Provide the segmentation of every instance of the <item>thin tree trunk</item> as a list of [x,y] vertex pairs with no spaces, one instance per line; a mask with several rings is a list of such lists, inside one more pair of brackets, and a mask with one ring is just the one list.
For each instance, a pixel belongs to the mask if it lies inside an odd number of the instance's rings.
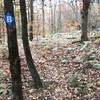
[[51,24],[50,27],[51,25],[50,32],[53,33],[53,16],[52,5],[51,0],[50,1],[50,20],[51,18],[50,22]]
[[58,21],[58,31],[61,32],[62,31],[62,27],[61,16],[61,1],[59,0],[59,14],[58,18],[59,16]]
[[[54,21],[53,20],[54,24],[53,22],[54,27],[54,34],[56,31],[56,3],[54,3],[54,19],[53,17]],[[53,1],[56,2],[55,0]]]
[[[17,38],[16,33],[16,27],[15,20],[14,20],[12,24],[10,26],[6,23],[7,30],[8,44],[9,54],[10,68],[11,75],[12,81],[12,88],[13,96],[13,100],[23,100],[22,92],[22,88],[21,75],[21,69],[20,60],[18,52]],[[9,12],[11,13],[13,18],[15,19],[14,15],[14,10],[12,0],[6,1],[8,0],[4,0],[4,9],[5,15],[8,11]]]
[[83,42],[84,41],[88,41],[87,31],[88,23],[88,10],[90,6],[90,0],[83,0],[83,9],[81,13],[82,13],[82,32],[81,41]]
[[43,26],[43,38],[45,35],[45,21],[44,8],[44,0],[42,0],[42,10],[43,18],[42,16],[43,20],[42,18]]
[[27,30],[27,19],[26,15],[27,17],[26,10],[26,5],[25,0],[20,0],[20,8],[21,16],[22,30],[22,37],[24,49],[27,62],[29,69],[30,73],[31,71],[32,78],[34,81],[34,87],[38,89],[38,88],[43,87],[42,84],[41,80],[38,73],[36,69],[36,66],[34,64],[31,53],[29,45],[28,37]]
[[30,12],[31,16],[30,14],[31,21],[30,19],[31,23],[30,21],[30,26],[29,33],[30,31],[29,36],[31,42],[33,39],[33,15],[34,17],[33,12],[33,2],[35,1],[31,0],[30,1]]

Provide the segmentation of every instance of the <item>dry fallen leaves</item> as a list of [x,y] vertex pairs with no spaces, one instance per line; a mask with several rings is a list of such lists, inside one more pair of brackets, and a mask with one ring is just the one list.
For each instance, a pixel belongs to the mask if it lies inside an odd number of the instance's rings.
[[[22,44],[20,41],[19,45],[19,49],[21,61],[22,69],[22,73],[23,89],[23,93],[25,100],[87,100],[93,96],[94,99],[94,95],[99,95],[95,93],[100,87],[100,70],[95,69],[92,67],[90,67],[88,68],[87,62],[91,64],[89,65],[93,65],[95,62],[98,63],[100,62],[100,59],[95,61],[83,61],[79,63],[75,63],[73,60],[77,57],[79,56],[80,58],[84,60],[85,57],[92,52],[99,50],[100,48],[96,47],[95,43],[90,43],[89,46],[90,50],[86,50],[85,46],[83,51],[81,50],[80,52],[80,48],[84,45],[82,44],[74,44],[62,42],[58,44],[56,43],[52,40],[51,42],[49,39],[50,45],[47,43],[43,44],[43,41],[42,43],[36,42],[31,43],[30,46],[33,58],[36,66],[44,85],[44,88],[40,90],[35,90],[33,86],[32,77],[31,79],[30,73],[28,69],[26,64],[25,57]],[[86,88],[84,84],[79,87],[75,88],[70,86],[69,79],[72,78],[73,75],[77,76],[80,82],[86,84]],[[8,66],[7,68],[3,68],[4,72],[4,77],[6,77],[10,74],[9,71]],[[10,81],[6,81],[6,84],[12,84],[8,82]],[[88,92],[88,95],[87,92],[85,93],[85,88]],[[9,98],[9,93],[8,96]]]

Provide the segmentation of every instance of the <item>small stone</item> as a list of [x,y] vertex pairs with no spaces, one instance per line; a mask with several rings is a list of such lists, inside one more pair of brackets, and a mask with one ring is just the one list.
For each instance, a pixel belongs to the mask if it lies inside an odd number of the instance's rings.
[[74,93],[77,94],[79,93],[77,89],[78,88],[75,88]]
[[31,89],[30,88],[29,93],[31,93],[35,90]]
[[99,80],[96,84],[97,87],[100,87],[100,82]]
[[100,91],[100,87],[98,87],[97,90]]
[[8,96],[8,100],[13,100],[13,97],[11,95],[9,98]]
[[70,93],[68,93],[67,97],[70,98],[72,97],[72,94]]

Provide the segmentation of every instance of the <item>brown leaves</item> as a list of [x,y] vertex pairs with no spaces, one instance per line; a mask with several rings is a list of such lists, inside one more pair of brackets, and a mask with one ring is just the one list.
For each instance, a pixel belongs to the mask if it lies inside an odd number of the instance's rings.
[[[48,41],[50,42],[44,42],[46,43],[35,41],[35,43],[33,39],[33,43],[30,44],[31,51],[34,62],[37,67],[36,67],[43,82],[44,88],[39,90],[35,90],[33,86],[34,86],[34,82],[33,82],[29,71],[26,64],[25,57],[22,44],[20,40],[19,45],[19,49],[21,62],[22,68],[22,74],[23,88],[23,92],[25,100],[78,100],[83,99],[81,100],[86,100],[99,94],[100,93],[95,91],[99,91],[100,87],[100,71],[94,68],[94,64],[98,63],[99,65],[99,56],[100,58],[99,48],[94,44],[96,43],[90,43],[85,46],[84,45],[86,44],[82,44],[78,43],[72,44],[68,42],[66,44],[65,40],[62,42],[59,41],[59,43],[55,42],[52,40]],[[74,81],[77,86],[78,87],[72,87],[69,80],[73,77],[71,76],[77,76],[78,78],[79,85],[77,85],[77,81],[75,79]],[[8,65],[2,65],[5,67],[2,67],[5,78],[7,78],[8,77],[10,73],[9,70]],[[93,54],[95,51],[96,57],[96,59],[89,60],[85,59],[88,56],[93,55]],[[77,63],[74,62],[75,58],[79,62],[80,59],[83,62]],[[4,81],[7,85],[10,82],[6,80],[6,82]],[[8,96],[9,98],[9,94],[5,94]],[[93,58],[95,56],[92,56],[92,57]],[[7,88],[9,91],[8,87]],[[87,93],[88,91],[88,95]]]

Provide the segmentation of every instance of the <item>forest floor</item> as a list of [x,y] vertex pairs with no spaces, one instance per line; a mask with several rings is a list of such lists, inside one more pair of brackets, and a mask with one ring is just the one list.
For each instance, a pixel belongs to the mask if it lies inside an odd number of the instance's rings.
[[[44,88],[38,90],[34,89],[34,87],[30,73],[26,64],[25,57],[23,49],[23,46],[21,41],[19,41],[19,51],[21,60],[22,70],[23,91],[24,100],[100,100],[100,42],[92,41],[88,41],[83,43],[77,42],[72,42],[76,40],[70,39],[66,39],[65,35],[63,36],[59,35],[56,39],[52,37],[44,38],[39,37],[34,39],[31,43],[30,41],[30,46],[34,62],[43,83]],[[0,63],[0,100],[11,100],[12,93],[11,90],[11,81],[9,68],[9,64],[7,60],[6,53],[3,58]],[[4,51],[2,52],[6,52],[8,51]]]

